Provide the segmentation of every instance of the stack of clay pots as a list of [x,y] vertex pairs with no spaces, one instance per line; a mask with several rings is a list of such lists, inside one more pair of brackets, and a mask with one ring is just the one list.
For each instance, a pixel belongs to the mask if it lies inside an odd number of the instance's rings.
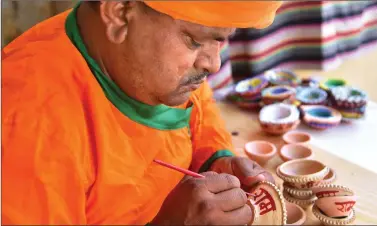
[[312,188],[312,193],[316,196],[317,200],[315,202],[312,210],[314,215],[323,223],[326,225],[346,225],[351,223],[355,220],[356,216],[354,206],[356,203],[356,197],[353,191],[347,187],[338,185],[329,184],[327,185],[323,185]]
[[349,122],[363,117],[364,115],[367,103],[367,96],[365,92],[359,89],[349,86],[340,86],[329,89],[331,94],[330,97],[332,107],[338,110],[342,116],[343,121]]
[[284,191],[283,192],[284,197],[287,201],[298,205],[305,209],[313,205],[317,198],[313,193],[311,189],[313,187],[325,184],[329,184],[333,182],[335,178],[335,172],[321,162],[311,159],[296,159],[285,162],[278,167],[276,172],[278,177],[279,177],[284,181],[283,186]]

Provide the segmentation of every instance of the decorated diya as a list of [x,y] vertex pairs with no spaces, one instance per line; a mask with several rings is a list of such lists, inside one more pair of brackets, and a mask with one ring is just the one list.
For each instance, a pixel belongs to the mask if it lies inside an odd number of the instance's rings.
[[286,182],[283,183],[284,191],[285,191],[293,198],[301,200],[311,200],[313,197],[313,193],[311,189],[300,189],[293,187]]
[[331,217],[345,217],[349,215],[352,209],[352,208],[356,202],[356,196],[334,196],[332,197],[326,197],[320,198],[315,201],[315,204],[326,216]]
[[250,158],[258,163],[258,164],[263,165],[274,156],[277,152],[276,146],[273,144],[269,142],[265,141],[252,141],[245,144],[245,151]]
[[280,149],[279,154],[280,157],[284,162],[296,159],[312,159],[314,156],[314,154],[311,148],[308,147],[300,144],[286,144]]
[[282,69],[272,69],[274,70],[270,70],[266,71],[264,75],[265,75],[269,82],[273,85],[284,85],[294,87],[300,85],[301,81],[301,80],[296,74],[291,71]]
[[300,131],[289,131],[283,135],[283,139],[286,144],[308,144],[311,140],[311,135],[308,133]]
[[283,85],[278,85],[280,86],[275,86],[267,88],[262,91],[262,99],[263,103],[267,105],[270,104],[283,102],[287,102],[292,103],[295,99],[296,90],[293,88],[289,86]]
[[365,106],[367,102],[367,94],[363,91],[354,87],[348,86],[343,86],[339,87],[335,87],[330,90],[332,97],[333,98],[335,103],[333,104],[337,107],[349,109],[348,108],[354,109],[355,108],[359,108]]
[[286,200],[285,205],[286,203],[287,215],[287,225],[301,225],[305,223],[306,219],[306,214],[304,210],[299,206],[293,203],[287,202]]
[[339,218],[332,218],[327,216],[315,205],[314,204],[312,211],[315,217],[319,219],[323,224],[328,225],[348,225],[354,222],[356,218],[356,214],[354,209],[352,208],[349,215],[345,217]]
[[235,92],[236,92],[242,96],[247,97],[253,97],[256,95],[260,94],[262,90],[263,89],[268,86],[268,80],[263,76],[257,76],[257,77],[246,79],[239,82],[237,84],[235,87]]
[[252,188],[250,192],[251,194],[248,198],[250,203],[248,203],[254,212],[254,218],[250,223],[250,225],[286,225],[287,221],[287,213],[285,201],[281,192],[276,185],[266,181],[262,181]]
[[259,122],[262,129],[264,132],[275,135],[280,135],[285,133],[290,130],[295,129],[299,125],[300,121],[299,117],[300,115],[299,111],[296,106],[288,104],[279,103],[268,105],[263,107],[259,113]]
[[311,189],[313,193],[313,194],[317,196],[317,198],[329,197],[338,196],[353,196],[354,194],[354,192],[349,188],[345,186],[339,185],[329,184],[325,184],[327,185],[321,185],[313,187]]
[[307,125],[311,127],[319,130],[323,130],[337,126],[341,121],[342,117],[340,113],[335,109],[330,107],[318,105],[303,105],[305,106],[300,106],[300,108],[303,114],[303,120]]
[[328,95],[327,96],[327,92],[319,88],[307,87],[299,89],[296,95],[296,99],[302,103],[300,104],[311,105],[322,105],[326,103]]
[[347,83],[344,79],[336,78],[331,78],[321,83],[320,84],[320,88],[324,89],[324,90],[328,91],[332,88],[336,87],[343,86],[347,85]]
[[297,159],[295,160],[291,160],[284,163],[277,167],[276,173],[278,177],[279,177],[290,186],[294,188],[303,189],[309,189],[320,184],[321,180],[328,174],[329,170],[327,166],[320,162],[316,160],[310,159]]

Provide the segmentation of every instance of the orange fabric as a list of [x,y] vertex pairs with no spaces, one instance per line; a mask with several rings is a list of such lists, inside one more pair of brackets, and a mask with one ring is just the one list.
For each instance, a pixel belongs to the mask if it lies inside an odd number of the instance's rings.
[[174,18],[206,26],[221,27],[250,28],[259,28],[257,29],[265,28],[273,22],[277,10],[281,5],[283,1],[145,1],[146,4],[157,11],[168,15]]
[[154,157],[185,168],[198,169],[209,156],[219,149],[231,149],[231,138],[225,130],[212,99],[208,83],[203,86],[193,94],[191,99],[195,105],[190,123],[191,127],[192,141],[187,128],[168,131],[155,130],[133,122],[118,111],[107,99],[83,58],[67,37],[64,29],[67,13],[63,13],[36,26],[18,38],[3,49],[2,68],[2,212],[2,224],[145,224],[155,216],[166,196],[182,178],[182,174],[153,163]]

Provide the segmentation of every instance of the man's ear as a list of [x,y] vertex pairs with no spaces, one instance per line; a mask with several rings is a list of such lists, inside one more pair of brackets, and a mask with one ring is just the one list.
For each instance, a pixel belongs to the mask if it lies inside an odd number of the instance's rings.
[[127,34],[128,28],[129,13],[135,5],[133,1],[130,2],[126,1],[109,1],[101,1],[99,9],[101,18],[105,26],[106,30],[106,35],[109,40],[110,41],[116,44],[122,43],[125,39]]

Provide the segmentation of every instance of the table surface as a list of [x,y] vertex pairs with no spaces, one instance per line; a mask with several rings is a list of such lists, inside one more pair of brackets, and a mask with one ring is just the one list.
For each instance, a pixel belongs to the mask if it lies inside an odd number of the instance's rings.
[[[329,136],[323,135],[319,141],[309,143],[310,147],[314,150],[315,157],[314,158],[322,162],[335,170],[337,175],[337,179],[334,184],[344,185],[352,189],[358,197],[355,207],[356,213],[356,221],[352,224],[377,225],[377,173],[371,171],[345,159],[333,154],[326,145],[326,141],[320,148],[317,144],[323,142]],[[226,123],[227,128],[230,132],[237,131],[238,135],[233,137],[233,141],[236,151],[239,155],[246,156],[243,147],[246,142],[256,140],[265,140],[274,143],[279,150],[284,143],[281,136],[270,136],[262,132],[256,118],[256,114],[241,110],[237,107],[228,103],[219,102],[218,104],[222,115]],[[264,167],[274,174],[277,182],[281,186],[282,181],[275,174],[276,167],[283,162],[277,155],[264,166]],[[307,211],[307,218],[306,225],[321,224],[314,216],[310,207]],[[354,147],[358,147],[357,143],[353,142]]]

